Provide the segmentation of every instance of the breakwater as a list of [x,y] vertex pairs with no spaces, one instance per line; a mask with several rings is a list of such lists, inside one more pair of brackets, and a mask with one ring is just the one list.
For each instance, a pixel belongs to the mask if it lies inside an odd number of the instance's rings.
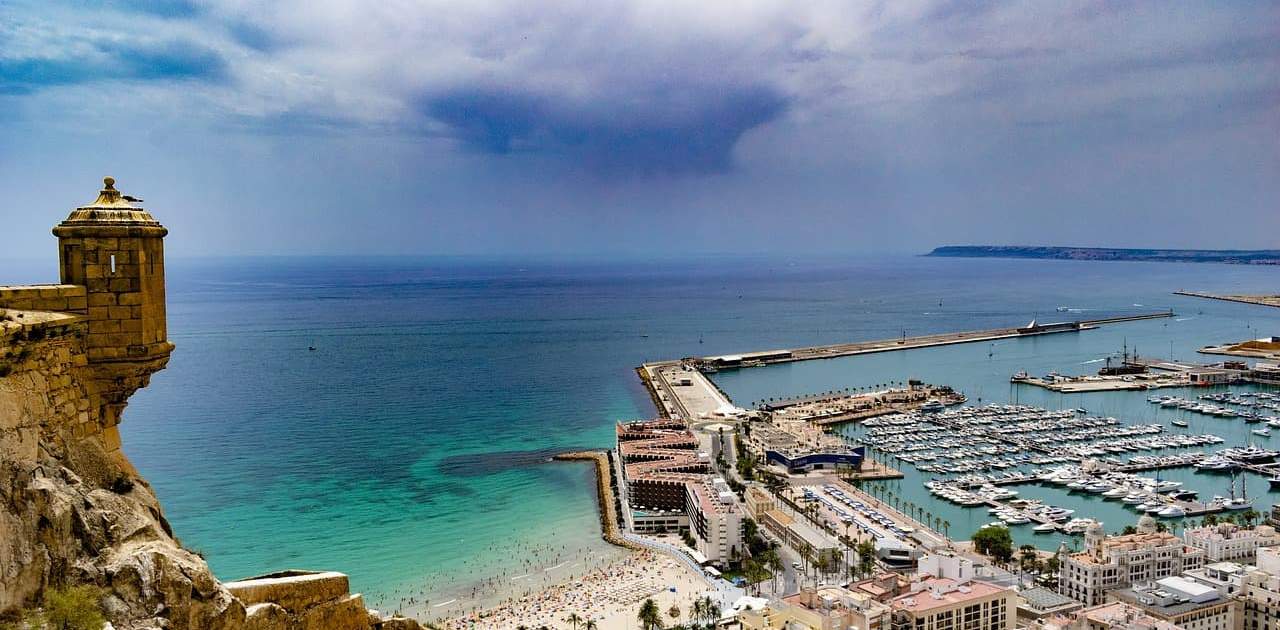
[[643,548],[624,538],[618,526],[618,516],[613,488],[612,468],[607,451],[579,451],[555,455],[553,459],[559,461],[591,461],[594,465],[603,539],[608,543],[631,550],[639,550]]
[[1067,322],[1041,323],[1033,321],[1026,326],[955,332],[896,338],[776,350],[741,354],[704,357],[695,361],[701,367],[712,369],[747,367],[857,355],[1008,339],[1084,331],[1108,324],[1174,317],[1173,310]]
[[1273,307],[1280,307],[1280,296],[1270,295],[1221,295],[1202,292],[1180,290],[1172,292],[1176,295],[1231,302]]

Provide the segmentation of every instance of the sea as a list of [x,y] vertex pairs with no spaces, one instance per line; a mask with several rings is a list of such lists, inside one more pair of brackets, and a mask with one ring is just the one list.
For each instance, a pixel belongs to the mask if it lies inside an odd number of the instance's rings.
[[[601,542],[591,472],[585,464],[550,461],[557,451],[611,447],[614,423],[656,413],[633,368],[646,361],[1172,310],[1175,316],[1073,333],[724,371],[713,379],[741,407],[765,399],[918,379],[959,388],[976,404],[1019,402],[1051,408],[1079,408],[1131,422],[1165,421],[1175,416],[1147,403],[1145,392],[1063,395],[1008,383],[1012,372],[1090,374],[1125,347],[1148,356],[1210,361],[1195,350],[1207,344],[1280,334],[1280,309],[1175,296],[1176,289],[1231,293],[1275,293],[1280,269],[1216,264],[938,258],[903,255],[632,259],[624,260],[433,258],[267,258],[171,259],[167,265],[170,338],[177,346],[169,366],[131,399],[122,426],[125,451],[153,487],[182,543],[200,552],[224,581],[285,569],[342,570],[373,607],[389,611],[418,605],[435,617],[490,604],[514,585],[562,580],[618,553]],[[885,483],[950,523],[952,537],[965,537],[992,518],[984,510],[959,508],[930,497],[921,484],[929,477],[904,465],[905,479]],[[1118,504],[1030,485],[1020,491],[1104,520],[1108,530],[1119,530],[1137,517]],[[1192,432],[1214,432],[1234,444],[1280,445],[1280,434],[1258,439],[1243,422],[1188,416]],[[1226,493],[1227,478],[1185,470],[1165,473],[1207,496]],[[1248,474],[1248,491],[1260,511],[1280,500],[1260,477]],[[1025,526],[1014,533],[1018,540],[1053,549],[1061,537],[1036,536]]]

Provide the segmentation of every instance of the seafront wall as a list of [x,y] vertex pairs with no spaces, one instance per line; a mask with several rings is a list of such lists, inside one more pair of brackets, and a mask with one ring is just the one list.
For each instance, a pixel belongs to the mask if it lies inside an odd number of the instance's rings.
[[1181,290],[1172,292],[1176,295],[1199,298],[1264,306],[1280,308],[1280,296],[1272,295],[1223,295],[1192,291],[1184,291]]
[[671,417],[659,396],[657,388],[650,378],[648,370],[643,365],[636,368],[634,368],[649,394],[656,410],[660,417],[665,418]]
[[582,451],[559,454],[553,458],[560,461],[591,461],[594,466],[603,539],[611,544],[631,550],[639,550],[643,548],[625,539],[618,525],[618,516],[613,488],[614,483],[612,470],[607,451]]

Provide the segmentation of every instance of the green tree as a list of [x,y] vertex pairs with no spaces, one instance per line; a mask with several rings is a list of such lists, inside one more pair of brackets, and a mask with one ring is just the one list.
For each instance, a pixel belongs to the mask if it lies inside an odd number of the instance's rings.
[[1241,519],[1249,526],[1253,525],[1260,515],[1257,511],[1252,508],[1248,508],[1241,516]]
[[1034,545],[1029,544],[1025,544],[1020,547],[1020,565],[1023,570],[1027,571],[1035,569],[1039,559]]
[[770,577],[769,571],[765,568],[759,560],[754,558],[747,561],[744,570],[744,576],[748,583],[752,585],[757,595],[760,593],[760,583]]
[[875,567],[875,556],[876,550],[874,541],[869,540],[859,542],[856,546],[856,549],[859,575],[864,577],[869,576],[873,571]]
[[773,581],[773,590],[776,595],[778,590],[777,583],[778,577],[783,574],[785,567],[783,562],[776,548],[770,547],[762,556],[762,561],[765,567],[771,572]]
[[980,528],[972,538],[975,548],[978,552],[988,556],[997,562],[1003,564],[1009,562],[1013,556],[1013,544],[1011,534],[1007,527],[998,526]]
[[637,615],[637,619],[645,630],[660,630],[665,627],[658,605],[651,598],[647,598],[642,604]]
[[574,629],[576,630],[579,624],[583,622],[583,618],[575,612],[570,614],[566,619],[567,622],[571,623]]

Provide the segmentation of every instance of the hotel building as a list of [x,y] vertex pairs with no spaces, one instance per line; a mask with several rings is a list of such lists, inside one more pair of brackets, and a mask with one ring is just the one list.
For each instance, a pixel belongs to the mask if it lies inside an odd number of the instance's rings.
[[1217,525],[1186,529],[1183,533],[1183,540],[1187,546],[1203,550],[1206,562],[1241,561],[1252,563],[1259,547],[1268,547],[1280,545],[1280,536],[1272,526],[1262,525],[1255,528],[1243,528],[1229,522]]
[[1155,531],[1154,519],[1144,516],[1139,522],[1138,533],[1119,536],[1106,536],[1100,525],[1095,523],[1085,534],[1086,550],[1079,553],[1062,553],[1058,589],[1060,593],[1090,606],[1095,606],[1104,602],[1106,591],[1124,588],[1130,585],[1178,575],[1185,571],[1198,568],[1204,564],[1205,551],[1186,545],[1173,534]]
[[1280,547],[1266,547],[1257,550],[1257,570],[1249,572],[1243,579],[1239,596],[1243,603],[1242,630],[1274,630],[1280,627]]
[[929,578],[912,584],[912,591],[890,600],[889,605],[892,610],[891,630],[1014,630],[1018,597],[1014,590],[979,581],[960,581],[949,578]]
[[1234,630],[1240,603],[1222,595],[1213,588],[1182,577],[1175,576],[1161,579],[1156,582],[1110,592],[1108,596],[1116,601],[1121,601],[1141,609],[1150,616],[1188,630]]
[[688,517],[690,533],[696,542],[698,552],[705,556],[705,562],[722,566],[730,564],[745,555],[743,536],[743,523],[744,513],[737,501],[737,497],[723,480],[707,478],[699,482],[686,483],[686,513]]

